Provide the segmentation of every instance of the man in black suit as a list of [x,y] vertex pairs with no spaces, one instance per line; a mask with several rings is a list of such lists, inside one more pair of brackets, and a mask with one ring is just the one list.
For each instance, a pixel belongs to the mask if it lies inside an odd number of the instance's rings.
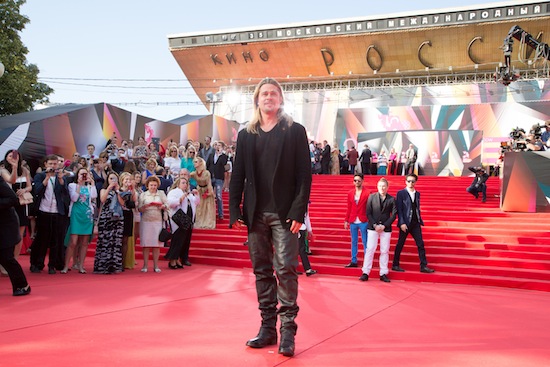
[[473,195],[476,199],[479,197],[479,193],[482,192],[482,203],[486,202],[486,181],[488,180],[489,176],[482,167],[468,167],[469,170],[475,173],[475,176],[471,185],[465,190]]
[[326,140],[323,141],[324,146],[322,151],[321,154],[321,168],[322,174],[329,174],[330,172],[331,151],[331,147],[330,146]]
[[36,273],[41,272],[45,265],[45,257],[49,249],[49,257],[48,270],[50,274],[56,274],[55,268],[62,269],[64,266],[64,261],[61,249],[66,229],[66,222],[65,218],[68,213],[68,205],[69,197],[67,184],[67,180],[62,169],[58,168],[58,155],[48,155],[45,160],[45,171],[36,174],[33,181],[36,199],[35,203],[38,210],[37,221],[37,232],[35,240],[32,245],[32,249],[30,259],[31,266],[30,267],[31,272]]
[[362,152],[360,158],[359,156],[359,160],[361,163],[361,167],[363,175],[370,175],[371,173],[371,165],[372,153],[367,144],[365,144]]
[[381,178],[377,185],[378,192],[371,194],[367,201],[367,209],[368,225],[367,229],[368,237],[367,243],[368,245],[365,253],[362,271],[363,273],[360,278],[361,281],[367,281],[372,267],[374,254],[378,245],[380,239],[380,255],[379,259],[380,275],[380,280],[384,282],[391,282],[387,275],[389,272],[388,268],[391,233],[391,225],[395,220],[397,211],[395,201],[393,197],[387,193],[388,189],[388,182],[385,178]]
[[394,255],[392,269],[394,271],[405,272],[400,266],[400,255],[409,232],[412,235],[416,243],[420,260],[420,271],[424,273],[432,273],[435,271],[428,267],[422,235],[422,231],[421,227],[424,223],[421,217],[420,206],[420,193],[415,190],[415,185],[418,179],[417,175],[411,173],[406,176],[406,188],[397,192],[396,203],[398,218],[399,236]]
[[[297,304],[298,282],[297,272],[299,245],[297,235],[304,220],[309,198],[311,182],[310,158],[306,132],[303,126],[295,122],[283,110],[283,92],[278,82],[270,78],[264,78],[257,86],[254,95],[255,114],[246,128],[239,132],[230,188],[230,223],[233,228],[248,228],[248,247],[256,282],[257,295],[262,319],[260,330],[256,337],[247,341],[246,345],[253,348],[260,348],[277,343],[277,313],[280,319],[280,333],[281,339],[278,352],[286,356],[293,356],[295,350],[296,318],[299,308]],[[241,213],[240,206],[244,193],[243,209]],[[278,301],[281,305],[277,311]]]

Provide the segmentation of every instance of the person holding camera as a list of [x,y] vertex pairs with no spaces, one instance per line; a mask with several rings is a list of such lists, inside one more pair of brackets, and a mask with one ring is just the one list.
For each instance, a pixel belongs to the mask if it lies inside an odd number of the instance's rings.
[[94,222],[93,215],[97,197],[97,191],[91,175],[86,168],[80,168],[77,173],[76,183],[70,183],[68,187],[71,203],[69,209],[69,213],[70,223],[68,231],[70,236],[70,241],[65,256],[65,263],[64,267],[60,272],[64,274],[68,272],[70,260],[74,256],[74,263],[81,274],[86,273],[84,266],[89,238],[93,231]]
[[479,193],[482,192],[482,203],[486,202],[486,182],[489,177],[485,170],[481,167],[469,167],[468,169],[476,174],[472,183],[466,190],[468,192],[473,195],[476,199],[479,198]]
[[68,204],[66,207],[65,202],[69,200],[69,194],[66,179],[63,170],[58,168],[58,156],[54,154],[45,157],[45,171],[36,174],[33,181],[36,198],[36,207],[38,208],[37,221],[37,231],[35,240],[32,245],[32,249],[30,259],[31,266],[30,267],[31,272],[39,274],[45,266],[45,258],[49,248],[49,253],[48,274],[56,274],[56,269],[63,270],[64,262],[60,252],[66,229],[66,222],[65,217],[68,212]]

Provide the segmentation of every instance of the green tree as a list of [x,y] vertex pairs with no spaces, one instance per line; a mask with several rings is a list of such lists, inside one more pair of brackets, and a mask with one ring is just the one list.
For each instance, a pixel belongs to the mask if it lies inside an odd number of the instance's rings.
[[48,95],[54,91],[46,84],[38,82],[39,69],[36,65],[28,63],[26,57],[28,50],[22,42],[19,34],[29,22],[29,18],[20,13],[20,8],[27,0],[1,0],[0,5],[0,60],[5,68],[4,74],[0,79],[0,116],[9,115],[29,111],[33,109],[34,104],[49,102]]

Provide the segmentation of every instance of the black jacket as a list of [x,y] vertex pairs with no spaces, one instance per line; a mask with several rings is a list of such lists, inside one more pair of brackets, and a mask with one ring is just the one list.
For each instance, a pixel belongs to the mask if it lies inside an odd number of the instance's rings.
[[211,174],[211,179],[217,179],[224,180],[225,174],[225,166],[228,162],[228,157],[224,152],[220,155],[215,164],[214,161],[215,153],[210,155],[207,162],[206,161],[206,166]]
[[[273,188],[273,196],[277,205],[277,212],[282,224],[286,226],[285,221],[288,219],[303,223],[308,204],[312,179],[311,174],[311,163],[306,132],[303,126],[297,123],[293,123],[288,127],[286,122],[281,121],[283,134],[283,142],[275,153],[277,160]],[[260,163],[256,162],[255,151],[255,143],[258,135],[249,133],[244,129],[239,132],[236,152],[230,184],[230,197],[229,204],[231,224],[239,219],[243,219],[249,230],[252,226],[257,200],[257,193],[255,173],[255,166]],[[243,211],[241,212],[240,204],[243,200],[243,191],[244,195]]]
[[0,175],[0,234],[1,232],[0,248],[9,248],[15,246],[21,239],[19,228],[19,220],[14,208],[19,202],[17,196],[10,186],[9,186]]
[[394,198],[390,195],[386,193],[386,198],[383,203],[381,208],[380,203],[380,194],[377,192],[370,195],[367,201],[367,207],[368,229],[374,230],[374,225],[383,224],[385,227],[384,232],[392,232],[391,226],[396,218],[397,210]]

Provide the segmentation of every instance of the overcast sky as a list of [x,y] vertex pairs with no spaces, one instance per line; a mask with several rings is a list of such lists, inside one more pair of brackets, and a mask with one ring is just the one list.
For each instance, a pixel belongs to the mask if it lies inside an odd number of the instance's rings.
[[[74,0],[28,0],[20,12],[30,18],[30,23],[22,33],[22,40],[29,49],[28,61],[39,66],[41,79],[56,90],[50,97],[51,103],[126,103],[122,108],[165,121],[187,114],[204,114],[209,113],[185,80],[184,75],[169,51],[167,36],[182,33],[318,21],[379,15],[384,16],[395,13],[492,3],[487,1],[463,0],[414,1],[330,0],[307,1],[285,0],[263,2],[246,0],[202,1],[160,0],[155,2],[142,0],[96,0],[92,1]],[[175,102],[182,103],[176,106],[162,105]],[[148,79],[154,81],[136,81],[136,79]],[[108,79],[127,79],[131,81],[112,80]],[[173,81],[159,81],[166,78]]]

